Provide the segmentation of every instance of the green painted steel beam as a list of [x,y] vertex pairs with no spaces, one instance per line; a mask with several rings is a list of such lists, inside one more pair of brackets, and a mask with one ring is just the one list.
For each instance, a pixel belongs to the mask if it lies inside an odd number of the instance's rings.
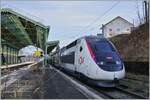
[[15,49],[19,50],[21,48],[19,48],[11,43],[10,43],[3,39],[1,39],[1,45],[6,45]]
[[[11,39],[10,41],[13,41],[9,44],[15,45],[14,44],[19,48],[25,47],[26,46],[30,44],[35,44],[39,47],[45,51],[46,51],[46,44],[48,37],[49,31],[49,27],[42,24],[31,19],[16,12],[10,9],[8,9],[4,8],[6,9],[1,9],[1,17],[2,33],[2,39],[3,37],[7,40]],[[12,37],[16,36],[16,40],[12,40],[11,38]],[[9,37],[4,37],[7,35]],[[37,31],[32,31],[32,30],[36,30]],[[6,29],[7,33],[5,31]],[[27,26],[26,24],[27,21]],[[36,37],[36,42],[35,40]],[[4,28],[4,32],[3,30]],[[33,24],[30,24],[31,23]],[[10,35],[12,36],[9,36]]]
[[[21,30],[20,31],[21,33],[19,34],[23,35],[24,40],[21,41],[25,42],[29,44],[33,44],[30,38],[24,28],[22,24],[16,16],[12,16],[13,21],[14,19],[14,23],[15,23],[17,28]],[[23,37],[18,37],[21,38]]]
[[21,14],[16,12],[9,8],[2,8],[1,11],[1,13],[10,13],[22,18],[30,22],[36,24],[34,25],[40,26],[46,29],[47,28],[49,27],[47,26],[46,26],[41,23],[31,19]]
[[[23,31],[25,30],[21,28],[23,28],[21,24],[22,23],[19,23],[18,19],[14,16],[8,15],[10,16],[6,15],[2,15],[1,19],[2,18],[1,22],[2,22],[3,29],[4,28],[9,31],[8,35],[14,35],[20,42],[23,46],[27,45],[32,44],[32,42],[25,31]],[[2,33],[2,37],[3,35],[4,34],[6,33]]]

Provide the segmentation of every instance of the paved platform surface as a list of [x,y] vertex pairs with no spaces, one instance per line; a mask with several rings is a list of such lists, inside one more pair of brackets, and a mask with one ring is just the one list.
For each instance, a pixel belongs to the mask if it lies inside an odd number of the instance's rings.
[[[4,84],[6,87],[7,88],[4,88],[2,96],[3,99],[85,99],[100,98],[94,94],[87,89],[82,85],[74,81],[69,77],[61,72],[52,67],[48,66],[49,67],[40,67],[40,69],[38,70],[31,70],[29,67],[22,70],[21,69],[14,72],[9,75],[3,76],[3,79],[2,77],[1,81],[5,79],[5,78],[9,76],[6,81],[6,85]],[[3,81],[2,85],[4,83]],[[11,80],[11,84],[10,82]],[[93,96],[94,95],[96,96]]]
[[[42,98],[47,99],[87,99],[86,95],[85,95],[82,93],[76,88],[75,89],[75,85],[74,87],[73,84],[66,79],[55,70],[52,68],[47,68],[46,67],[45,72],[43,79],[43,85],[42,89],[43,91],[42,95],[43,94]],[[35,98],[39,98],[39,96],[40,95],[36,94],[32,97]]]

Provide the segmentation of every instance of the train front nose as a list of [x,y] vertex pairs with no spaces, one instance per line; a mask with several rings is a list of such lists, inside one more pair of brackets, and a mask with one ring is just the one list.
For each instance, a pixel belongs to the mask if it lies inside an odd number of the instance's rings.
[[99,68],[97,70],[97,76],[101,78],[100,79],[108,80],[112,81],[116,81],[117,83],[117,80],[122,79],[124,77],[125,73],[123,66],[123,64],[121,60],[120,59],[120,58],[116,52],[106,52],[101,54],[100,54],[96,56],[96,63]]
[[118,71],[122,70],[123,66],[123,64],[121,60],[120,59],[120,58],[116,52],[107,52],[97,55],[96,56],[96,64],[102,69],[106,71],[112,72],[117,71]]

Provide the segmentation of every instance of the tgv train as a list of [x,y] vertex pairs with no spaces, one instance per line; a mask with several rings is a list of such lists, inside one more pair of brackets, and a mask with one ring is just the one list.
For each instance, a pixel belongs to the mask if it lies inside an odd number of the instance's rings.
[[123,62],[120,57],[117,51],[114,46],[109,40],[105,38],[101,38],[97,36],[84,36],[86,37],[82,37],[74,41],[68,45],[57,51],[52,56],[55,62],[56,63],[61,67],[67,71],[72,73],[88,82],[88,83],[93,84],[98,86],[107,87],[112,87],[116,86],[116,84],[120,79],[124,78],[125,74],[125,70]]

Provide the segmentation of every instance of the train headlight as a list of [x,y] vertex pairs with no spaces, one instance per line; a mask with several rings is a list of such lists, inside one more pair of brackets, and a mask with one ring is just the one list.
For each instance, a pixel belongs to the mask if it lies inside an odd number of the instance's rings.
[[116,61],[116,64],[119,65],[121,64],[121,61]]
[[101,61],[96,64],[100,65],[104,65],[104,63],[105,62]]

